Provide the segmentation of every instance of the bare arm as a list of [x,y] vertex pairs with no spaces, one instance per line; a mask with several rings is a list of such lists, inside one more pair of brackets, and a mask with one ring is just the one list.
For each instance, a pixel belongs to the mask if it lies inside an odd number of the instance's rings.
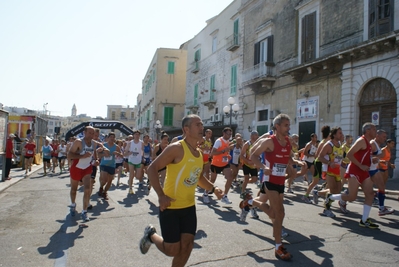
[[82,155],[80,155],[80,151],[82,146],[82,141],[80,140],[76,140],[73,144],[71,148],[68,153],[68,158],[71,159],[78,159],[90,157],[92,156],[92,153],[88,152]]
[[362,139],[358,139],[355,143],[349,150],[347,154],[348,159],[354,164],[364,171],[365,171],[369,170],[369,166],[363,165],[354,157],[354,154],[358,151],[367,147],[365,141]]

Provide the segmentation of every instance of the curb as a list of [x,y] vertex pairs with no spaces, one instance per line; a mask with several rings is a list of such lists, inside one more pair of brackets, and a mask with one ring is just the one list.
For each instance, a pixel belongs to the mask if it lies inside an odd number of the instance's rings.
[[[21,181],[26,178],[30,177],[33,174],[40,170],[43,167],[40,165],[34,165],[33,167],[32,165],[32,170],[26,177],[24,174],[24,170],[19,169],[18,171],[11,169],[10,173],[11,177],[13,173],[21,172],[22,173],[18,175],[17,178],[13,178],[10,180],[8,180],[0,182],[0,193],[7,189],[13,185]],[[22,177],[18,177],[21,176],[22,174]]]

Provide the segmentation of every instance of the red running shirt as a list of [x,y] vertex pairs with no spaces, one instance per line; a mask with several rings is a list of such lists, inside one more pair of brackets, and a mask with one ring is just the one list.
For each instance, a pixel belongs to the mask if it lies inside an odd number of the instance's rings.
[[274,146],[274,152],[265,152],[265,164],[271,171],[271,175],[264,175],[263,180],[264,181],[279,185],[284,185],[285,181],[285,176],[288,163],[291,156],[291,146],[288,136],[285,137],[286,142],[285,146],[280,145],[275,135],[269,137],[273,140]]

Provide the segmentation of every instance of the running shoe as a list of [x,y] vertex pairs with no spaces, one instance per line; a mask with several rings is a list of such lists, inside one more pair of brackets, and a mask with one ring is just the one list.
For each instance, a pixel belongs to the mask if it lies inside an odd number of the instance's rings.
[[247,214],[248,216],[249,211],[246,210],[247,207],[246,207],[242,209],[241,208],[240,221],[245,222],[246,220]]
[[76,205],[70,205],[70,214],[73,218],[75,216],[76,212]]
[[152,242],[151,240],[151,236],[156,233],[156,230],[154,226],[150,224],[145,228],[144,233],[144,234],[139,243],[140,250],[142,254],[146,254],[151,246]]
[[378,215],[381,216],[390,214],[394,213],[395,210],[391,208],[384,207],[383,209],[379,209],[379,211]]
[[81,215],[82,220],[85,222],[91,221],[90,220],[88,217],[87,212],[82,212]]
[[283,246],[284,245],[280,245],[278,249],[275,250],[275,254],[276,258],[280,259],[284,261],[290,261],[292,258],[291,254],[288,252],[287,251]]
[[379,205],[379,199],[376,197],[374,197],[373,201],[373,205]]
[[328,209],[324,209],[323,213],[321,214],[327,217],[334,218],[335,218],[335,215],[332,211]]
[[139,187],[138,188],[139,190],[143,190],[143,184],[141,183],[139,183]]
[[90,204],[87,208],[87,210],[92,210],[93,208],[94,207]]
[[202,197],[203,199],[203,203],[205,204],[209,204],[210,203],[209,196],[204,194]]
[[304,202],[308,204],[312,204],[313,202],[312,201],[309,197],[305,196],[304,197],[303,195],[302,200],[304,200]]
[[341,201],[338,201],[340,209],[342,213],[347,214],[348,212],[347,208],[346,210],[347,205],[346,201],[339,200]]
[[319,201],[318,199],[319,195],[318,197],[318,192],[315,188],[312,192],[313,196],[313,203],[317,205]]
[[332,202],[333,202],[330,198],[330,196],[333,194],[327,194],[327,196],[324,202],[324,208],[328,210],[330,210]]
[[129,194],[135,194],[134,190],[132,189],[130,189],[129,192]]
[[227,195],[224,195],[221,200],[223,203],[228,204],[232,204],[232,202],[228,199]]
[[282,239],[286,238],[289,234],[288,233],[283,230],[285,229],[282,229],[281,236]]
[[250,209],[250,210],[252,218],[257,219],[259,219],[259,215],[257,213],[256,208],[254,208]]
[[363,223],[362,219],[360,220],[359,224],[361,227],[372,228],[370,229],[375,229],[379,228],[379,225],[372,223],[370,218],[368,218],[365,223],[364,221]]
[[293,190],[291,188],[287,188],[287,191],[285,192],[289,193],[294,194]]

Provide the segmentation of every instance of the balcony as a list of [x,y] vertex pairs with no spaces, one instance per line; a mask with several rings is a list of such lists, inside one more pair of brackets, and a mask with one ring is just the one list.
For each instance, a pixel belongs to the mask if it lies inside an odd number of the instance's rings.
[[227,46],[226,50],[230,51],[234,51],[238,48],[240,47],[240,39],[241,35],[239,34],[233,34],[227,38]]
[[187,106],[186,108],[190,110],[192,112],[190,113],[196,114],[199,108],[198,102],[194,103],[191,103],[193,104]]
[[272,62],[263,62],[243,71],[243,77],[242,75],[243,82],[243,86],[247,86],[251,88],[255,93],[264,93],[271,89],[272,86],[276,80],[275,68],[275,64]]
[[192,67],[192,68],[191,72],[194,73],[194,74],[199,72],[199,68],[200,64],[199,61],[195,61],[191,63]]

